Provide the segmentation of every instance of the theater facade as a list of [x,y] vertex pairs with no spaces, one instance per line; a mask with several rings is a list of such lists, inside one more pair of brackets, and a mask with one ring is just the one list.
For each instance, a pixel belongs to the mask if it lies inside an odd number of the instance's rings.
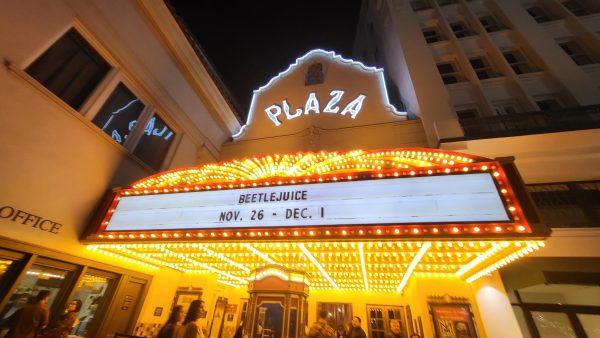
[[370,337],[383,337],[393,319],[399,321],[403,337],[415,332],[426,337],[478,337],[519,336],[521,332],[497,270],[544,247],[550,232],[540,221],[511,157],[491,159],[470,154],[427,147],[421,124],[389,101],[382,71],[322,50],[314,50],[297,59],[289,68],[255,91],[247,123],[222,148],[222,161],[161,172],[109,192],[81,241],[92,257],[107,257],[115,264],[127,263],[152,270],[154,277],[137,322],[136,333],[150,332],[163,312],[167,312],[172,304],[186,304],[200,296],[208,304],[203,324],[209,337],[230,337],[242,319],[248,337],[305,337],[305,327],[314,321],[318,310],[328,310],[333,327],[343,327],[355,316],[362,318],[362,326]]

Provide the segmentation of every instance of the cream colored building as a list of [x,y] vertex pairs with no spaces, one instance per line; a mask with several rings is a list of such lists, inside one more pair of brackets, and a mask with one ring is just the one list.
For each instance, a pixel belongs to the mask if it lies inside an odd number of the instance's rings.
[[[542,337],[551,336],[553,324],[564,328],[564,336],[575,336],[572,330],[576,325],[583,325],[588,336],[598,335],[597,316],[576,315],[576,305],[590,305],[596,312],[598,308],[598,290],[583,285],[596,285],[600,253],[598,249],[598,180],[600,176],[600,136],[598,120],[600,97],[600,4],[596,1],[545,1],[493,0],[457,1],[430,0],[398,1],[363,1],[354,54],[367,63],[383,67],[399,91],[407,111],[421,119],[430,146],[494,158],[512,156],[542,215],[542,220],[552,227],[552,234],[545,249],[501,272],[519,320],[529,320],[529,329],[521,322],[524,336],[529,337],[531,326],[536,326]],[[532,307],[522,303],[546,303],[544,310]],[[552,273],[586,277],[557,279]],[[484,326],[505,325],[501,322],[488,321]],[[497,331],[496,337],[518,336]],[[572,305],[571,309],[561,309],[558,303]],[[520,292],[522,299],[517,301],[514,290]],[[567,311],[570,318],[580,316],[580,321],[567,319]]]
[[[247,336],[290,336],[292,322],[302,338],[304,325],[314,322],[318,309],[329,309],[338,324],[358,315],[369,337],[381,337],[393,318],[400,319],[404,336],[414,331],[432,337],[439,323],[451,320],[452,335],[464,334],[454,321],[467,323],[468,335],[480,337],[516,337],[522,333],[506,289],[523,281],[502,279],[497,270],[509,261],[539,249],[539,258],[554,256],[598,262],[597,232],[589,229],[555,229],[542,249],[547,233],[543,225],[531,217],[536,211],[518,191],[520,184],[507,156],[515,156],[515,163],[527,183],[598,180],[598,145],[597,128],[499,138],[468,138],[455,112],[456,107],[476,106],[483,116],[492,115],[495,101],[517,100],[524,110],[535,110],[535,97],[547,89],[559,96],[565,106],[597,104],[598,78],[592,65],[561,70],[566,58],[554,55],[557,74],[546,71],[523,78],[514,74],[485,83],[465,75],[471,81],[445,86],[436,70],[432,47],[419,37],[422,15],[438,16],[449,7],[462,14],[478,1],[414,12],[405,2],[364,2],[365,21],[375,9],[386,17],[373,21],[388,43],[371,50],[386,51],[386,61],[360,63],[330,51],[308,51],[254,93],[248,121],[241,122],[209,67],[163,1],[59,1],[19,1],[5,6],[0,16],[0,55],[4,62],[0,75],[0,312],[4,318],[40,289],[51,290],[51,311],[59,314],[71,297],[84,302],[74,336],[111,337],[117,332],[148,336],[165,322],[173,303],[186,304],[200,296],[206,303],[207,316],[199,321],[210,337],[230,337],[242,317],[254,318]],[[289,228],[242,228],[230,231],[228,226],[110,231],[112,213],[127,195],[183,196],[191,190],[220,193],[279,185],[296,185],[295,176],[316,187],[363,180],[392,179],[386,175],[457,178],[468,172],[500,177],[489,181],[513,186],[499,193],[511,221],[493,223],[382,225]],[[312,277],[307,302],[295,304],[295,320],[285,317],[283,327],[267,328],[258,309],[247,310],[253,299],[246,291],[254,269],[274,264],[307,271]],[[593,21],[569,16],[561,27],[594,33]],[[440,48],[458,51],[460,41],[453,40]],[[580,298],[589,297],[597,288],[581,289]],[[497,7],[518,12],[518,8],[500,1]],[[596,272],[598,264],[585,266],[579,273]],[[515,37],[529,42],[522,34],[508,34],[503,41]],[[400,95],[404,108],[388,98]],[[539,267],[532,279],[546,277]],[[454,317],[443,311],[447,307],[458,313]],[[582,186],[597,191],[597,182]],[[254,281],[276,277],[267,274]],[[488,34],[480,37],[491,45]]]

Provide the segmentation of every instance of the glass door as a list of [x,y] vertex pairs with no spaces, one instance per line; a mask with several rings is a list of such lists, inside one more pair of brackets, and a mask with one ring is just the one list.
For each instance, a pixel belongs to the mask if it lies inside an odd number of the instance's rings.
[[403,337],[407,337],[408,330],[403,315],[402,306],[367,305],[368,320],[367,318],[369,337],[376,338],[385,338],[387,334],[393,332]]
[[98,311],[99,307],[103,304],[107,290],[113,280],[112,276],[106,276],[106,274],[92,269],[89,269],[82,277],[79,281],[74,291],[72,298],[74,300],[79,300],[83,303],[78,314],[78,319],[71,333],[73,336],[80,337],[85,337],[90,327],[90,324]]

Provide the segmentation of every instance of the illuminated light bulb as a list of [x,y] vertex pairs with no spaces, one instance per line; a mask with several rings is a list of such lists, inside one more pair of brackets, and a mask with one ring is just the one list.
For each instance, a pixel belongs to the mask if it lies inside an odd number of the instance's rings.
[[498,232],[502,231],[502,228],[500,226],[496,226],[495,229],[496,232]]
[[400,230],[399,229],[395,229],[394,232],[395,234],[399,234],[400,232]]
[[512,213],[513,212],[517,209],[513,206],[510,206],[509,209]]
[[463,169],[464,172],[468,172],[469,170],[469,168],[465,167]]
[[517,230],[520,231],[525,231],[526,228],[523,226],[521,225],[517,227]]
[[494,171],[493,176],[497,177],[501,174],[499,172],[495,172]]
[[413,228],[413,233],[418,234],[419,233],[419,229],[415,228],[414,230]]
[[363,236],[364,232],[363,230],[359,230],[358,232],[361,236],[362,234]]
[[341,234],[342,232],[342,235],[347,235],[347,231],[346,230],[342,230]]
[[455,227],[453,227],[452,230],[454,233],[458,233],[459,232],[459,228]]
[[435,233],[438,233],[439,232],[438,228],[433,228],[433,230],[431,230]]
[[505,188],[501,189],[501,193],[504,194],[508,193],[507,192],[507,189],[503,189]]
[[382,234],[382,233],[381,229],[377,229],[376,232],[378,235]]
[[473,231],[478,233],[479,231],[480,233],[480,228],[479,227],[475,227],[474,226]]
[[415,172],[414,171],[410,171],[410,175],[413,176],[415,175]]
[[326,230],[325,233],[326,235],[330,235],[330,231],[328,230]]
[[434,172],[432,170],[428,170],[427,172],[428,174],[432,174]]
[[486,170],[489,168],[485,165],[480,168],[485,171]]

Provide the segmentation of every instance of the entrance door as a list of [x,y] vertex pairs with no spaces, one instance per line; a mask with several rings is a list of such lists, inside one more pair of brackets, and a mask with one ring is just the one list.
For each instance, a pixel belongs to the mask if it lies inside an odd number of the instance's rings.
[[227,304],[227,299],[219,297],[215,305],[215,308],[213,312],[213,317],[211,323],[210,329],[209,338],[216,338],[220,337],[220,334],[224,319],[225,311]]
[[141,279],[129,278],[125,283],[125,285],[118,294],[112,305],[109,314],[105,317],[107,321],[103,329],[105,335],[99,335],[102,336],[111,335],[115,333],[129,333],[132,325],[132,318],[138,307],[143,302],[142,295],[147,282]]
[[397,320],[400,325],[401,337],[407,337],[407,331],[408,333],[406,322],[404,318],[403,306],[375,305],[367,305],[368,322],[368,331],[369,337],[376,338],[384,338],[386,333],[390,331],[390,320]]

